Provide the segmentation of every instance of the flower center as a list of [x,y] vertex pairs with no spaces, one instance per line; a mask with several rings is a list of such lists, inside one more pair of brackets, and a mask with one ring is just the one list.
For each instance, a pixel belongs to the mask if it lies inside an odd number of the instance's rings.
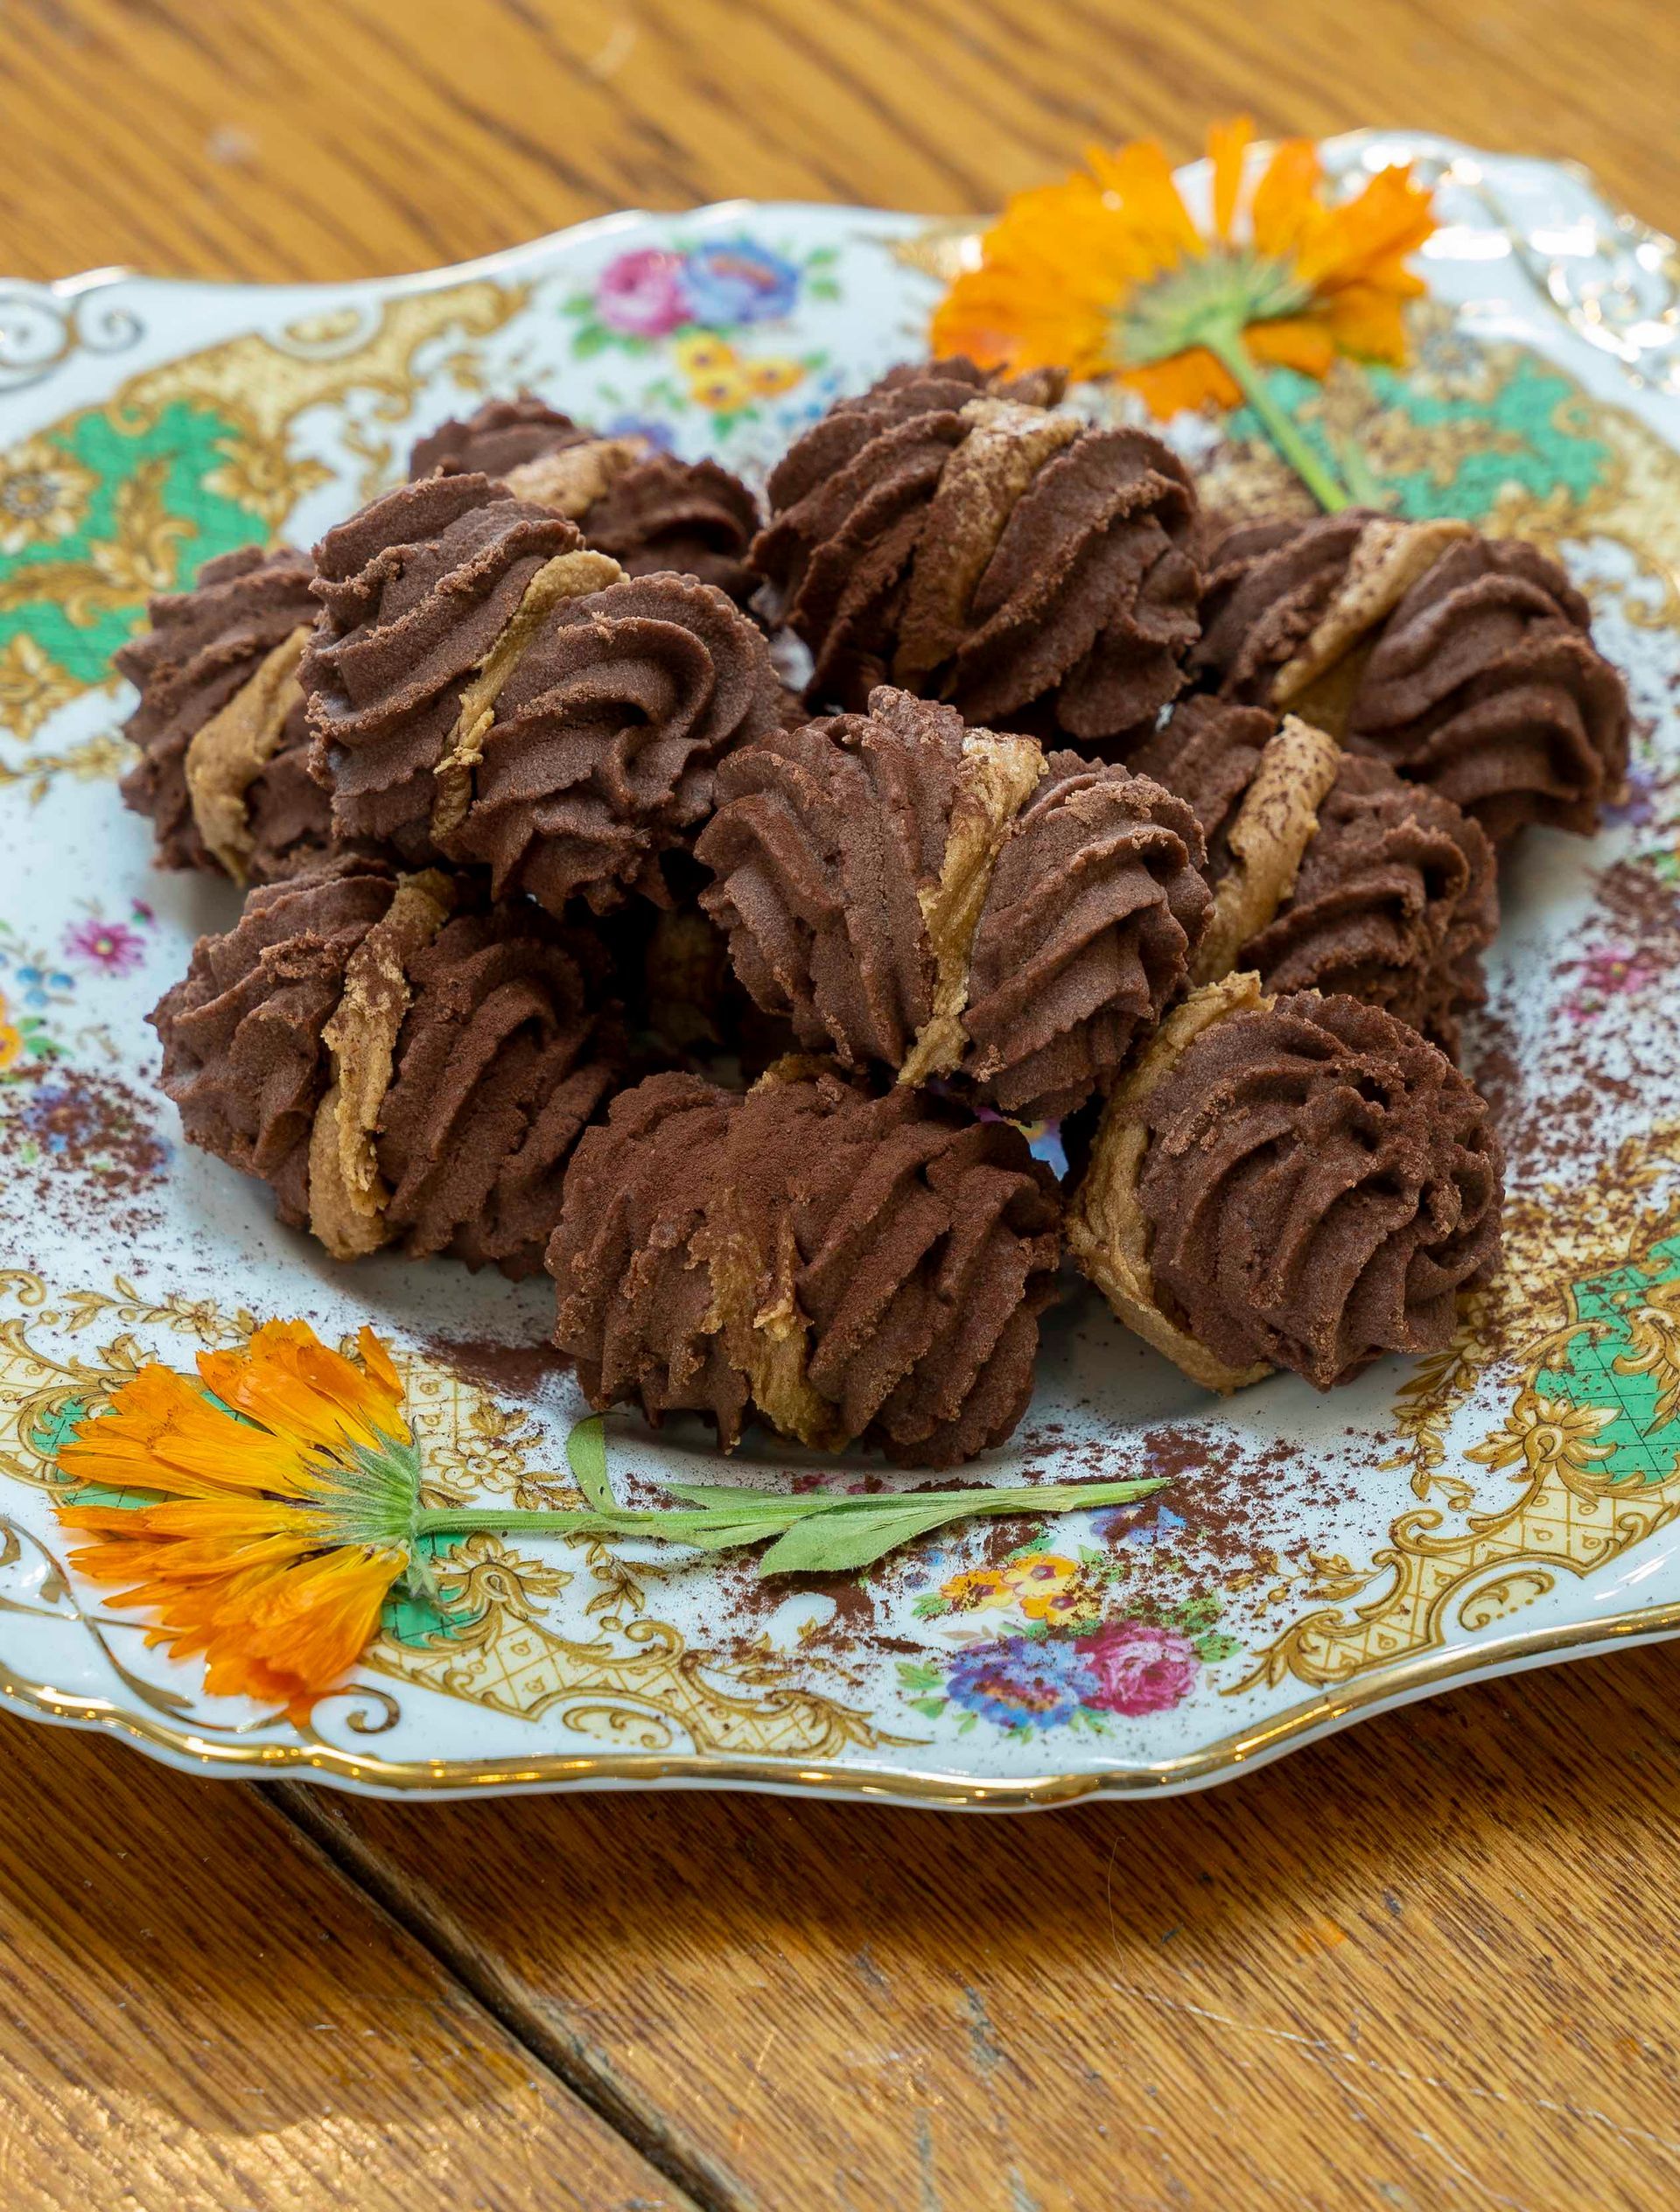
[[1112,320],[1117,357],[1125,367],[1142,367],[1175,356],[1193,347],[1228,346],[1247,326],[1298,314],[1311,303],[1312,292],[1291,263],[1257,253],[1250,247],[1215,247],[1141,285],[1125,298]]

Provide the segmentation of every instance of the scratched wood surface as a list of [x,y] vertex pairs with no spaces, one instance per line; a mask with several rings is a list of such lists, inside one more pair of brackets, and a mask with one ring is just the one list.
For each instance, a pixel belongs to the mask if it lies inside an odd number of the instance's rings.
[[[1130,2212],[1130,2207],[1664,2208],[1680,2201],[1679,1968],[1670,1932],[1680,1868],[1680,1655],[1656,1650],[1474,1690],[1370,1724],[1203,1799],[998,1823],[700,1796],[395,1809],[178,1778],[112,1745],[0,1721],[0,2198],[7,2212],[364,2208],[704,2207],[707,2212]],[[1659,0],[1175,0],[1172,6],[1026,0],[0,0],[0,267],[37,277],[101,263],[259,278],[338,276],[459,259],[613,206],[746,196],[841,197],[937,211],[977,208],[1065,164],[1085,139],[1152,130],[1187,156],[1209,115],[1246,106],[1269,133],[1410,122],[1495,146],[1575,156],[1650,220],[1680,227],[1680,15]]]
[[628,2114],[701,2203],[832,2212],[1110,2212],[1111,2208],[1388,2207],[1660,2208],[1680,2202],[1680,1975],[1670,1904],[1680,1871],[1677,1654],[1658,1648],[1507,1681],[1371,1722],[1217,1792],[1152,1805],[992,1820],[740,1797],[526,1800],[502,1810],[377,1806],[284,1786],[278,1801],[592,2101]]
[[439,1959],[333,1866],[301,1830],[254,1790],[178,1776],[103,1743],[0,1717],[0,2201],[6,2212],[281,2212],[316,2206],[401,2212],[429,2206],[537,2212],[562,2204],[620,2212],[690,2212],[690,2199],[573,2094],[520,2034],[501,2025]]

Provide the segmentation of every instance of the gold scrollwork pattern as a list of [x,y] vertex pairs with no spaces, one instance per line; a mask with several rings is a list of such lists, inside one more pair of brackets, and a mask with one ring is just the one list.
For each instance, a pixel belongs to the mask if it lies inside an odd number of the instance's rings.
[[[1661,1127],[1622,1152],[1564,1206],[1550,1192],[1513,1204],[1506,1274],[1469,1312],[1452,1348],[1402,1384],[1395,1413],[1407,1449],[1387,1465],[1410,1468],[1413,1492],[1427,1502],[1399,1516],[1346,1602],[1316,1608],[1292,1621],[1227,1694],[1296,1681],[1333,1686],[1446,1646],[1454,1633],[1482,1630],[1550,1594],[1563,1576],[1585,1577],[1620,1558],[1680,1516],[1680,1204],[1651,1200],[1674,1152],[1675,1130]],[[1456,1456],[1522,1484],[1514,1503],[1476,1510],[1477,1485],[1449,1471],[1451,1420],[1492,1368],[1508,1360],[1521,1378],[1501,1426]]]
[[[620,1562],[606,1544],[579,1540],[578,1555],[593,1592],[581,1613],[587,1629],[567,1634],[552,1611],[577,1579],[574,1571],[525,1556],[494,1535],[476,1534],[436,1562],[445,1628],[405,1634],[388,1629],[366,1655],[362,1672],[531,1721],[557,1707],[568,1732],[626,1748],[808,1760],[914,1740],[888,1734],[865,1713],[802,1683],[795,1662],[756,1652],[743,1659],[692,1647],[677,1628],[641,1610],[648,1572]],[[256,1326],[254,1315],[172,1293],[154,1298],[120,1275],[108,1290],[52,1288],[31,1270],[0,1274],[0,1287],[23,1311],[0,1320],[0,1474],[38,1491],[50,1488],[64,1429],[96,1408],[150,1356],[135,1331],[154,1331],[206,1346],[242,1343]],[[430,1499],[501,1496],[521,1508],[578,1502],[573,1485],[531,1464],[542,1433],[523,1411],[505,1408],[477,1384],[410,1352],[402,1360]],[[79,1603],[62,1562],[41,1537],[8,1517],[0,1521],[0,1614],[26,1611],[77,1623],[98,1646],[128,1694],[152,1711],[203,1727],[190,1696],[147,1679],[123,1662],[114,1639],[142,1626]],[[400,1694],[360,1677],[329,1704],[349,1699],[342,1724],[355,1736],[385,1733],[402,1718]],[[118,1332],[91,1345],[88,1355],[43,1348],[32,1332],[46,1329],[72,1339],[115,1322]],[[14,1594],[9,1587],[26,1564],[34,1570]]]

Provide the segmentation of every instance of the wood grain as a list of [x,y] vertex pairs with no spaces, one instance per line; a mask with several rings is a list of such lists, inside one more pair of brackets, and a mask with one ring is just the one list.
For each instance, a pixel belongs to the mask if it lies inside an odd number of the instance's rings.
[[[1674,1894],[1680,1868],[1676,1656],[1651,1651],[1472,1690],[1377,1722],[1204,1798],[991,1823],[743,1798],[585,1799],[409,1809],[190,1782],[99,1741],[0,1724],[0,2202],[7,2212],[562,2206],[858,2212],[1224,2212],[1228,2206],[1655,2209],[1680,2201]],[[1067,164],[1085,141],[1154,131],[1178,158],[1196,151],[1208,116],[1246,108],[1268,134],[1397,122],[1587,163],[1640,214],[1680,228],[1680,15],[1657,0],[0,0],[0,267],[39,278],[113,261],[164,274],[326,278],[462,259],[612,207],[732,196],[838,198],[939,211],[977,210]]]
[[1094,2208],[1382,2207],[1655,2208],[1680,2202],[1680,1978],[1670,1901],[1680,1880],[1680,1751],[1675,1652],[1656,1649],[1507,1680],[1368,1723],[1235,1784],[1192,1799],[997,1820],[743,1798],[524,1800],[501,1809],[373,1805],[283,1787],[286,1807],[575,2080],[658,2119],[665,2154],[708,2204],[832,2212],[1094,2212]]
[[980,210],[1068,164],[1086,141],[1156,132],[1177,158],[1196,151],[1208,116],[1247,107],[1264,131],[1324,133],[1365,123],[1420,123],[1492,147],[1570,155],[1597,168],[1612,191],[1652,220],[1680,227],[1679,12],[1657,0],[1511,0],[1469,10],[1443,0],[1178,0],[1169,8],[1132,0],[12,0],[0,17],[1,258],[17,274],[42,276],[113,261],[161,273],[326,278],[454,261],[623,205],[674,206],[728,195],[854,200],[938,212]]
[[0,2203],[10,2212],[290,2212],[296,2207],[354,2206],[357,2212],[585,2208],[587,2212],[686,2212],[690,2201],[632,2149],[255,1791],[178,1776],[108,1743],[0,1717]]

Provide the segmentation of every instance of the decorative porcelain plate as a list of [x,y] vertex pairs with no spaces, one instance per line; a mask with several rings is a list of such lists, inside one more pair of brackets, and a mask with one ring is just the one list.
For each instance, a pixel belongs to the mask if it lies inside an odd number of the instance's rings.
[[[1506,1272],[1470,1306],[1451,1352],[1421,1365],[1390,1361],[1326,1398],[1284,1376],[1216,1404],[1124,1333],[1088,1292],[1051,1316],[1038,1396],[1012,1447],[972,1477],[1171,1476],[1141,1505],[1046,1520],[975,1522],[853,1577],[761,1581],[751,1556],[707,1559],[661,1547],[472,1537],[440,1560],[441,1606],[394,1606],[353,1683],[303,1726],[222,1698],[67,1569],[52,1502],[60,1441],[137,1362],[242,1341],[261,1319],[303,1315],[331,1342],[371,1321],[397,1349],[433,1500],[575,1504],[564,1445],[584,1407],[571,1379],[544,1357],[550,1288],[386,1260],[341,1269],[272,1220],[269,1194],[180,1144],[144,1018],[202,930],[231,921],[231,889],[151,868],[148,827],[119,802],[126,701],[108,663],[152,592],[185,585],[210,556],[277,536],[304,542],[400,474],[418,430],[525,383],[579,416],[758,472],[832,399],[915,351],[961,227],[860,209],[746,205],[601,220],[478,264],[391,281],[276,289],[153,282],[112,272],[0,292],[0,1701],[24,1716],[108,1730],[184,1768],[250,1777],[296,1772],[364,1791],[440,1796],[635,1782],[756,1786],[990,1808],[1195,1787],[1434,1686],[1680,1631],[1680,261],[1674,244],[1606,206],[1579,173],[1419,137],[1361,135],[1325,149],[1333,172],[1412,157],[1439,186],[1412,369],[1283,384],[1314,436],[1354,428],[1393,506],[1544,542],[1592,597],[1603,648],[1630,673],[1639,731],[1628,800],[1596,842],[1532,831],[1506,872],[1506,920],[1467,1060],[1496,1102],[1512,1166]],[[608,1471],[621,1502],[657,1497],[648,1474],[717,1471],[700,1430],[607,1419]],[[1222,442],[1200,421],[1180,426],[1222,503],[1299,501],[1245,416]],[[862,1459],[828,1473],[760,1439],[744,1474],[881,1488],[906,1480]]]

